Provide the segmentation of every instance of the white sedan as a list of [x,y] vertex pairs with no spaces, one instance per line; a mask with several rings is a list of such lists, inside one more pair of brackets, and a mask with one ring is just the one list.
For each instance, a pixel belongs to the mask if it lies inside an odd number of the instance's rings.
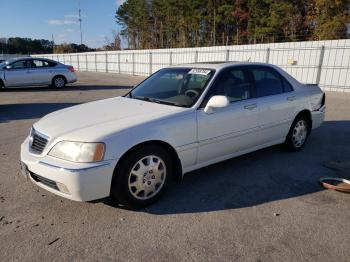
[[63,88],[67,84],[77,82],[77,77],[74,68],[71,66],[60,63],[49,59],[26,57],[24,58],[20,58],[10,59],[1,63],[0,64],[0,90],[10,87],[38,86],[49,85],[56,88]]
[[312,129],[317,128],[323,122],[325,113],[325,95],[317,85],[305,85],[300,83],[280,68],[272,65],[259,63],[209,63],[175,66],[159,70],[141,83],[123,97],[115,97],[68,108],[51,113],[34,124],[29,135],[21,146],[21,161],[22,173],[38,186],[68,199],[80,201],[89,201],[110,196],[123,205],[136,208],[145,206],[155,201],[164,191],[170,178],[181,179],[185,173],[221,161],[263,148],[282,143],[288,150],[297,151],[303,148]]

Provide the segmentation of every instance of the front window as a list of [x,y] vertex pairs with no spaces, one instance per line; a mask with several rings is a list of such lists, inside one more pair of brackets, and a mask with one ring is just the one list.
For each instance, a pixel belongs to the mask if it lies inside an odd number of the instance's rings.
[[27,60],[21,60],[17,61],[11,64],[12,65],[12,69],[24,69],[28,68]]
[[128,96],[131,98],[140,99],[152,102],[160,103],[179,106],[188,107],[192,106],[198,99],[206,87],[214,73],[214,70],[208,69],[184,68],[167,68],[158,71],[143,82],[130,92]]

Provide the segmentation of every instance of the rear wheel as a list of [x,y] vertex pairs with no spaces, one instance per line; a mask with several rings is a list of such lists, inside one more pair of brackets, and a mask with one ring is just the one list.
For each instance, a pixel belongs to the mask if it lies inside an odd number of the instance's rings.
[[159,146],[153,145],[147,145],[137,149],[121,160],[122,162],[115,172],[112,183],[111,191],[111,195],[113,199],[126,206],[132,208],[140,208],[151,204],[159,198],[166,188],[169,178],[172,174],[173,170],[171,158],[165,149]]
[[284,143],[287,149],[291,151],[297,151],[301,150],[304,146],[306,142],[309,135],[310,125],[310,121],[304,116],[300,116],[295,119],[291,127],[286,139],[285,143]]
[[65,87],[66,83],[66,79],[62,76],[57,76],[53,78],[52,82],[52,86],[56,88],[61,88]]
[[0,80],[0,91],[3,91],[5,88],[5,86],[2,80]]

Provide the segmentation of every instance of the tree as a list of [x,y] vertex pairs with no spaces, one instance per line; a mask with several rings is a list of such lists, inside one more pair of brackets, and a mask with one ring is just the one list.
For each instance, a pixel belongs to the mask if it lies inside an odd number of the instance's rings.
[[315,27],[314,36],[320,40],[327,39],[334,39],[345,38],[347,35],[347,27],[350,23],[350,19],[349,12],[350,4],[349,0],[314,0],[314,10],[315,18],[314,23]]
[[112,30],[112,40],[111,40],[107,37],[105,38],[106,44],[106,45],[102,47],[102,50],[111,51],[117,50],[121,50],[121,39],[119,34],[116,30]]

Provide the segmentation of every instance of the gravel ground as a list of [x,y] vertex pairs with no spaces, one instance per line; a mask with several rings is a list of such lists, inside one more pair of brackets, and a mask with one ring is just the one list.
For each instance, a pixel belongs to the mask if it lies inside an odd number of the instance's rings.
[[[14,89],[0,93],[0,261],[77,261],[81,260],[98,261],[281,261],[349,261],[350,253],[350,195],[324,190],[318,184],[319,176],[335,176],[337,172],[323,166],[331,161],[350,161],[350,93],[327,93],[327,115],[325,123],[312,133],[305,150],[297,153],[288,153],[275,146],[204,168],[186,175],[181,184],[172,183],[163,198],[153,206],[137,211],[124,210],[107,200],[85,203],[73,202],[51,194],[20,178],[18,163],[20,145],[28,133],[31,125],[39,118],[52,111],[76,104],[123,94],[131,86],[142,80],[140,77],[89,72],[79,74],[80,82],[64,89],[38,88]],[[347,171],[341,170],[341,175],[350,177]]]

